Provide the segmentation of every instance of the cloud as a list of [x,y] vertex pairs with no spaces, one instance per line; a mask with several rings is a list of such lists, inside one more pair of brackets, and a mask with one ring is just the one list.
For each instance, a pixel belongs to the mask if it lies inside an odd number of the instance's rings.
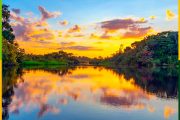
[[157,17],[153,15],[149,17],[151,20],[157,19],[155,18]]
[[95,44],[103,44],[103,42],[95,42]]
[[101,22],[100,25],[101,23],[101,28],[106,30],[109,31],[114,31],[122,29],[126,29],[137,26],[137,25],[147,23],[147,20],[142,19],[138,20],[134,20],[134,19],[129,18],[127,19],[115,19],[107,21]]
[[69,24],[70,23],[66,20],[62,21],[60,21],[59,24],[63,26],[65,26]]
[[68,46],[75,45],[77,43],[73,42],[61,42],[61,45],[64,46]]
[[20,9],[12,8],[12,11],[17,14],[20,14]]
[[55,38],[55,36],[54,31],[49,29],[50,28],[45,27],[47,28],[38,28],[38,26],[44,27],[46,26],[42,26],[44,25],[38,22],[29,23],[23,24],[26,22],[22,22],[22,23],[15,25],[13,27],[16,37],[16,39],[25,41],[40,40],[51,40]]
[[56,35],[55,37],[55,31],[51,29],[50,30],[49,24],[45,21],[47,18],[47,16],[45,20],[45,16],[43,17],[42,15],[42,18],[36,19],[30,18],[32,19],[26,18],[25,18],[14,12],[11,12],[11,13],[10,17],[12,21],[11,22],[16,38],[16,40],[27,41],[33,40],[37,41],[42,40],[50,40],[55,39]]
[[44,33],[34,34],[29,37],[32,37],[34,39],[40,40],[38,39],[43,40],[49,39],[48,40],[54,39],[54,34],[50,32],[42,32]]
[[16,37],[16,39],[20,37],[21,38],[26,41],[29,40],[28,33],[30,33],[32,31],[33,27],[29,22],[29,20],[24,18],[25,17],[20,16],[13,12],[12,11],[10,16],[11,20],[14,20],[14,25],[12,22],[12,26]]
[[12,19],[18,22],[22,23],[26,22],[25,21],[24,17],[22,17],[18,15],[14,12],[11,12],[10,17]]
[[36,42],[39,42],[37,43],[45,44],[49,44],[50,42],[44,40],[40,40]]
[[105,33],[99,34],[91,33],[89,38],[92,39],[106,40],[113,39],[114,36],[113,35],[109,35],[108,32],[103,32]]
[[61,111],[57,108],[51,105],[46,104],[42,104],[40,107],[40,111],[38,112],[38,116],[39,118],[46,114],[47,113],[51,112],[52,113],[56,114],[60,112]]
[[127,32],[125,32],[122,36],[122,38],[137,38],[146,36],[152,29],[152,27],[147,27],[141,28],[133,27],[135,28],[131,28],[131,30]]
[[78,25],[74,25],[73,27],[68,30],[68,33],[80,32],[81,31],[81,27]]
[[109,36],[107,31],[106,31],[99,37],[102,39],[108,39],[112,37],[110,36]]
[[66,49],[72,50],[76,50],[89,51],[87,50],[96,51],[102,51],[104,49],[95,48],[97,47],[87,46],[71,46],[67,47],[63,47],[59,48],[64,50],[65,49],[68,50]]
[[130,98],[119,96],[121,97],[117,96],[102,96],[100,100],[102,103],[106,103],[108,105],[115,106],[119,106],[125,108],[132,108],[132,106],[135,110],[135,108],[138,109],[144,109],[145,105],[146,104],[140,103],[138,103],[137,99],[128,99]]
[[90,50],[95,51],[99,51],[103,50],[95,47],[90,46],[86,46],[76,45],[78,43],[74,42],[62,42],[60,43],[61,47],[57,49],[66,50],[75,50],[86,51]]
[[85,79],[90,78],[90,76],[86,74],[76,74],[78,75],[73,75],[70,77],[77,79]]
[[73,35],[73,37],[84,37],[86,35],[80,34],[75,34],[77,35]]
[[164,118],[168,119],[169,117],[175,113],[175,109],[171,107],[167,106],[165,106],[164,111]]
[[[128,88],[127,87],[127,82],[124,88],[123,84],[121,87],[123,87],[118,91],[117,91],[113,89],[104,88],[103,90],[103,94],[100,98],[100,100],[101,102],[107,104],[105,105],[116,106],[128,109],[128,110],[135,109],[143,109],[148,106],[142,101],[145,100],[149,100],[153,98],[154,97],[147,94],[143,94],[145,93],[139,89],[135,87],[133,88],[132,86]],[[135,80],[131,79],[129,82],[130,84],[134,84],[133,81]],[[135,89],[137,90],[134,90]],[[137,92],[134,92],[135,91]]]
[[171,10],[167,9],[166,12],[166,19],[170,21],[171,20],[172,20],[176,17],[175,12],[174,14]]
[[141,23],[142,22],[146,22],[145,18],[140,18]]
[[149,106],[148,105],[147,110],[152,113],[153,112],[155,112],[155,108],[153,106]]
[[94,33],[91,33],[90,35],[90,39],[96,39],[100,37]]
[[[50,25],[45,21],[36,21],[38,22],[34,22],[34,25],[37,27],[46,27],[44,26],[48,27]],[[48,29],[43,29],[46,31]]]
[[55,18],[61,15],[63,13],[59,12],[55,11],[57,12],[51,12],[47,11],[44,7],[40,6],[38,8],[41,13],[42,17],[41,20],[45,20],[51,18]]
[[66,105],[68,102],[68,100],[64,98],[62,98],[58,100],[58,103],[61,104]]
[[[152,27],[148,26],[146,26],[146,24],[148,21],[143,18],[137,19],[129,18],[126,18],[122,19],[115,19],[107,21],[102,22],[101,21],[100,26],[104,31],[104,33],[102,35],[98,36],[94,35],[96,34],[91,34],[91,37],[98,38],[96,37],[103,39],[112,39],[113,37],[117,39],[126,38],[141,38],[149,34],[153,29]],[[111,34],[114,33],[118,33],[114,35]],[[120,35],[119,36],[119,37],[116,36]]]

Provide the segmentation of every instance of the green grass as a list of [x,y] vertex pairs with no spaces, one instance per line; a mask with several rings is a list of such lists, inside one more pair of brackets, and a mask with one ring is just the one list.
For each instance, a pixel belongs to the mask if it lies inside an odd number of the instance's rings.
[[25,66],[28,65],[68,65],[68,62],[66,61],[56,61],[52,60],[48,61],[35,61],[31,60],[33,61],[23,61],[22,65],[24,66],[25,64]]
[[112,62],[108,61],[103,61],[99,63],[99,65],[106,66],[112,66],[114,64]]
[[21,68],[26,69],[31,69],[29,70],[34,69],[44,69],[42,70],[46,69],[51,70],[61,69],[65,69],[73,66],[63,65],[24,65],[22,66],[21,67]]

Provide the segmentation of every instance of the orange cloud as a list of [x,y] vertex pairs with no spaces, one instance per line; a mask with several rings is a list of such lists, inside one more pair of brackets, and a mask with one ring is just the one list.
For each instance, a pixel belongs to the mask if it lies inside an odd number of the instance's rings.
[[108,31],[106,31],[99,37],[102,39],[107,39],[112,38],[110,37],[112,36],[108,35]]
[[[35,24],[34,25],[37,27],[42,27],[49,26],[49,24],[45,21],[38,21],[33,23]],[[45,28],[45,30],[46,30],[46,29]]]
[[136,26],[142,24],[147,23],[147,21],[143,19],[144,20],[140,19],[141,20],[135,20],[131,18],[127,18],[129,19],[115,19],[107,21],[101,22],[100,25],[101,23],[101,28],[107,30],[107,31],[112,30],[117,31],[115,30],[126,29],[133,27],[138,27]]
[[91,33],[89,37],[91,39],[93,39],[98,40],[96,39],[101,40],[118,40],[119,39],[120,41],[120,33],[118,34],[112,34],[116,32],[114,32],[110,31],[112,32],[108,31],[103,31],[103,32],[98,34],[94,32],[95,33]]
[[64,26],[68,25],[69,22],[66,20],[62,21],[60,21],[59,24]]
[[68,30],[68,33],[80,32],[81,31],[81,27],[78,25],[74,25],[73,27]]
[[149,112],[155,112],[155,108],[152,106],[148,106],[147,108]]
[[98,38],[98,37],[95,33],[91,33],[90,36],[91,39]]
[[86,35],[81,34],[77,34],[72,37],[84,37]]
[[157,17],[153,15],[149,17],[151,20],[157,19],[155,18]]
[[68,46],[75,45],[77,43],[73,42],[61,42],[61,45],[64,46]]
[[164,118],[168,119],[169,117],[175,113],[175,109],[169,106],[165,106],[164,111]]
[[171,10],[167,9],[166,12],[166,19],[168,20],[172,20],[176,17],[175,12],[174,14]]
[[67,50],[72,50],[85,51],[102,51],[103,49],[98,48],[90,46],[83,46],[79,45],[77,46],[73,46],[63,47],[63,45],[60,49],[65,50],[69,49]]
[[[144,26],[148,21],[143,18],[137,19],[129,18],[127,19],[116,19],[103,22],[99,23],[101,24],[101,28],[105,31],[100,37],[100,38],[109,39],[115,38],[116,39],[134,38],[140,38],[138,39],[142,38],[141,39],[147,35],[154,30],[153,29],[153,28],[149,26]],[[118,33],[115,35],[111,35],[108,33],[114,33],[112,32],[116,33],[114,32]],[[93,37],[98,37],[96,36],[90,36]]]
[[146,22],[145,18],[140,18],[140,21],[145,22]]
[[131,28],[131,31],[129,31],[123,34],[122,38],[140,38],[144,37],[152,30],[154,30],[150,27],[146,27],[142,28],[133,27],[135,28]]

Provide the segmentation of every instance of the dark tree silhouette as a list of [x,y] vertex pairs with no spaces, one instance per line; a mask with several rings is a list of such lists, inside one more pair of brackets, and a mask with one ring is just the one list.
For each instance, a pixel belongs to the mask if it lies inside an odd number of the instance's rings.
[[2,9],[2,34],[5,39],[9,41],[7,42],[13,43],[14,39],[15,39],[15,35],[13,34],[13,30],[10,24],[9,25],[10,19],[9,21],[10,15],[10,10],[9,12],[8,7],[10,6],[6,5],[3,4]]

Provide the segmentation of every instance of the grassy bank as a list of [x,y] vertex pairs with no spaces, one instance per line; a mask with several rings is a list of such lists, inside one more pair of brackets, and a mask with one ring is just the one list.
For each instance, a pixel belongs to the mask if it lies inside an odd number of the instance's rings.
[[23,61],[22,64],[23,66],[27,66],[38,65],[68,65],[68,62],[66,61],[57,61],[53,60],[45,61],[38,61],[32,60],[30,61]]

